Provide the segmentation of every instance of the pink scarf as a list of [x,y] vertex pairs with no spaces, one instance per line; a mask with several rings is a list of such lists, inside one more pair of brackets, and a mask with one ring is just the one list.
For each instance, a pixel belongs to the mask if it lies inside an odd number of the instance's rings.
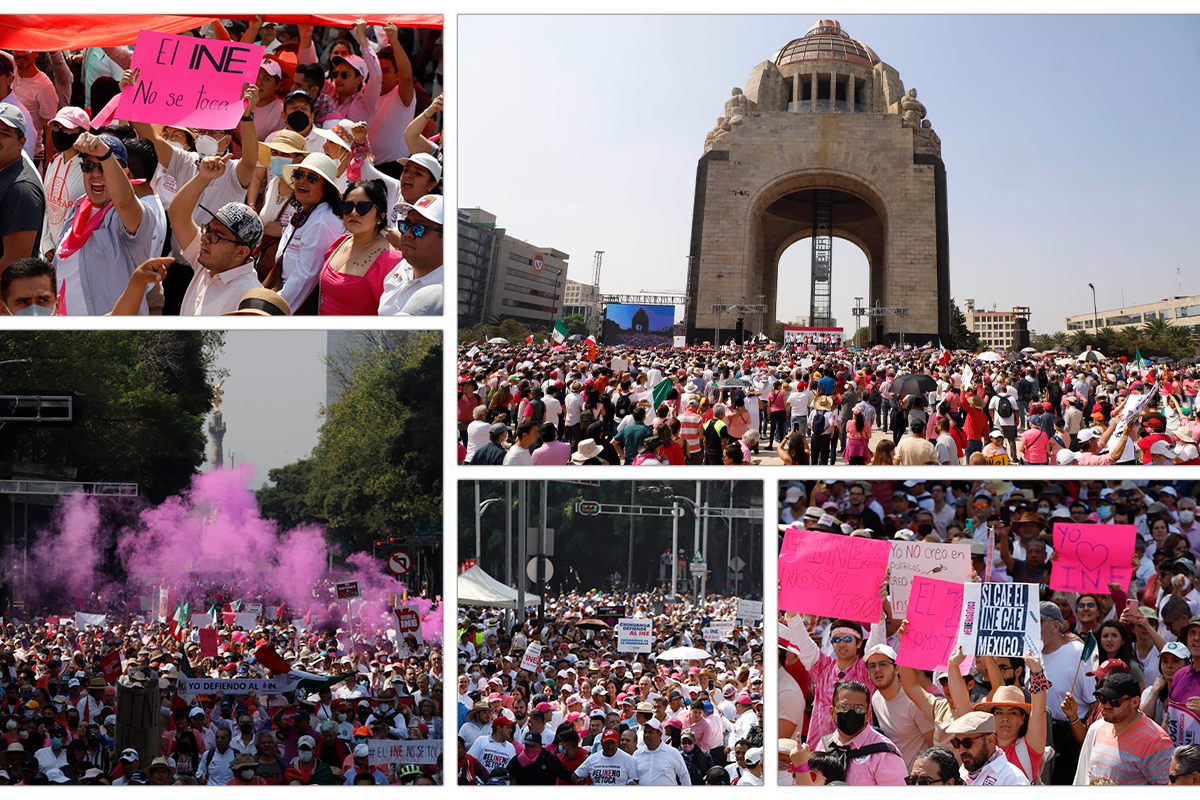
[[80,200],[68,231],[59,246],[58,255],[61,259],[66,259],[81,249],[86,243],[92,234],[103,222],[105,217],[112,209],[114,204],[110,201],[98,209],[95,209],[89,197],[85,195]]

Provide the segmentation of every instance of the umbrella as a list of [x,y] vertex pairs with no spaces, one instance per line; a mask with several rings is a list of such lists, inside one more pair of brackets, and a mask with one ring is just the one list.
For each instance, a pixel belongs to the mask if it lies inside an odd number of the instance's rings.
[[1060,358],[1055,360],[1055,364],[1059,366],[1067,366],[1076,363],[1073,359],[1069,358]]
[[571,341],[582,341],[586,338],[580,334],[574,334],[567,338]]
[[511,343],[506,339],[501,337],[496,337],[489,340],[488,341],[489,344],[507,344]]
[[1080,354],[1077,360],[1081,362],[1090,361],[1102,361],[1109,360],[1100,351],[1094,350],[1089,350]]
[[553,352],[565,350],[567,349],[566,345],[561,345],[561,344],[552,348],[551,351]]
[[712,658],[712,654],[702,649],[691,647],[676,647],[667,650],[657,656],[657,660],[675,661],[696,660],[703,660]]
[[1035,348],[1031,347],[1027,347],[1022,349],[1020,352],[1023,353],[1035,353],[1037,352]]
[[887,347],[881,344],[877,344],[871,349],[874,351],[886,351]]
[[892,384],[892,391],[902,396],[919,395],[934,391],[937,387],[937,381],[929,375],[921,374],[904,374],[896,377]]
[[744,379],[734,377],[736,378],[729,378],[722,381],[718,384],[721,388],[739,387],[743,388],[752,386],[751,382]]
[[999,362],[1004,360],[1003,356],[993,351],[986,351],[977,357],[979,361],[994,362]]
[[593,618],[587,618],[578,622],[576,626],[582,629],[609,629],[610,627],[607,623],[601,620]]

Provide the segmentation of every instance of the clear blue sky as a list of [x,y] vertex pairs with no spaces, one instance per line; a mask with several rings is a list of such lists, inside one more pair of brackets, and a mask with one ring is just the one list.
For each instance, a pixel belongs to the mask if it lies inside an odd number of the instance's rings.
[[[1196,231],[1200,228],[1200,120],[1194,77],[1200,73],[1200,16],[835,16],[851,37],[862,40],[899,72],[906,88],[916,87],[942,143],[948,175],[951,287],[955,299],[974,298],[978,307],[1029,305],[1036,331],[1060,331],[1064,314],[1091,312],[1089,281],[1096,283],[1100,309],[1154,301],[1177,293],[1176,267],[1181,267],[1183,294],[1200,294]],[[593,250],[605,250],[601,291],[684,290],[696,162],[732,86],[743,86],[752,68],[815,24],[817,13],[797,16],[459,16],[459,204],[487,208],[514,236],[571,254],[570,279],[590,282]],[[834,251],[834,316],[850,327],[852,298],[866,293],[867,260],[853,245],[838,242]],[[780,319],[807,312],[808,241],[787,251],[780,269],[791,289],[780,292]]]

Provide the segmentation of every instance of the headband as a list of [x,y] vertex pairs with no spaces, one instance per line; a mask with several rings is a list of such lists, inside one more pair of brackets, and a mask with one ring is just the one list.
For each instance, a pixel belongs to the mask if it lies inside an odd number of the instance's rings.
[[836,636],[840,634],[845,635],[850,635],[861,640],[863,638],[861,632],[845,627],[840,627],[835,629],[831,632],[831,636]]

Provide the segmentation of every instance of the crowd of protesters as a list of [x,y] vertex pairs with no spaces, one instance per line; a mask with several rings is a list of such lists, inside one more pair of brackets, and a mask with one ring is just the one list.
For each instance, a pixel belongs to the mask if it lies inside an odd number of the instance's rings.
[[207,25],[188,34],[267,46],[256,82],[243,88],[244,115],[233,130],[202,130],[111,118],[123,88],[139,83],[131,46],[46,52],[0,51],[0,314],[333,315],[440,315],[443,303],[442,272],[443,233],[440,30],[369,25],[361,19],[351,28],[269,23],[261,19]]
[[458,371],[459,462],[467,464],[603,465],[712,464],[1042,465],[1199,464],[1200,417],[1194,410],[1199,382],[1195,365],[1138,363],[1124,358],[1100,361],[1098,354],[1031,353],[1008,356],[880,346],[867,351],[745,345],[659,349],[610,348],[590,342],[472,343],[460,345]]
[[[511,624],[504,611],[460,606],[458,657],[458,783],[470,785],[763,785],[763,675],[761,622],[735,621],[738,598],[707,596],[700,605],[682,598],[678,604],[664,603],[660,593],[571,592],[546,603],[544,622],[538,625],[536,608],[525,623]],[[621,652],[615,627],[595,615],[623,609],[623,616],[653,621],[650,653]],[[711,620],[734,620],[732,632],[719,641],[704,641],[703,630]],[[542,647],[535,666],[523,662],[535,645]]]
[[[395,633],[358,617],[347,626],[344,603],[330,603],[327,618],[294,619],[281,609],[268,608],[252,626],[222,601],[237,592],[233,587],[210,586],[206,597],[213,602],[217,655],[203,654],[199,630],[189,621],[179,625],[109,603],[102,619],[14,614],[6,617],[0,635],[0,784],[159,785],[365,785],[441,783],[441,764],[375,764],[369,757],[368,742],[380,740],[436,740],[441,748],[444,665],[440,645],[420,645],[411,633],[397,643]],[[255,679],[278,677],[289,682],[285,693],[185,693],[179,682],[186,678]],[[318,594],[330,595],[333,585],[322,585]]]
[[[907,622],[892,615],[885,582],[882,617],[871,625],[786,611],[780,614],[779,784],[924,785],[1200,785],[1200,570],[1200,527],[1195,518],[1197,485],[1191,482],[1101,481],[1042,483],[908,481],[846,482],[780,484],[780,532],[793,527],[868,538],[969,544],[974,579],[1039,585],[1042,651],[1018,657],[979,657],[964,671],[961,647],[951,654],[944,673],[916,669],[896,663]],[[1129,585],[1108,584],[1108,592],[1092,594],[1051,591],[1049,585],[1056,558],[1051,531],[1056,522],[1137,526],[1133,576]],[[988,537],[996,543],[988,565]]]

